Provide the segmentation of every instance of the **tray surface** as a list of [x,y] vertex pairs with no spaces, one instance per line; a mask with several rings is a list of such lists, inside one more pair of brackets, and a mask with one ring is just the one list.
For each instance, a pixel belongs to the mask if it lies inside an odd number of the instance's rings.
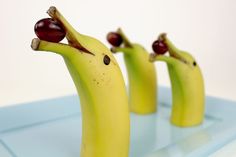
[[[205,156],[209,155],[236,138],[236,126],[234,121],[236,117],[236,102],[210,97],[206,97],[206,110],[205,119],[203,124],[195,127],[186,128],[182,128],[174,126],[169,123],[169,119],[171,110],[171,93],[169,88],[159,87],[159,105],[157,113],[149,115],[138,115],[131,113],[131,140],[130,157],[156,157],[161,156],[165,157],[172,156]],[[80,153],[81,131],[82,131],[80,106],[78,97],[75,95],[52,99],[17,105],[18,106],[6,107],[0,109],[0,157],[78,157]]]

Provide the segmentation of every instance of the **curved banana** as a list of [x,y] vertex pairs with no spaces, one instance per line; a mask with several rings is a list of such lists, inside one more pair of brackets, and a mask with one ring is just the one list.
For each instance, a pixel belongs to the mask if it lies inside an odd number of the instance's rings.
[[112,47],[111,50],[113,52],[123,52],[124,56],[124,59],[128,74],[129,86],[129,98],[130,110],[133,112],[140,114],[147,114],[151,113],[156,112],[157,108],[157,82],[155,66],[154,64],[149,62],[148,60],[149,56],[149,54],[140,44],[132,43],[130,42],[121,29],[118,29],[117,33],[121,36],[124,42],[124,47]]
[[163,61],[167,63],[169,73],[171,82],[172,90],[172,107],[171,122],[175,125],[183,127],[193,126],[202,123],[204,116],[205,96],[204,87],[204,83],[201,71],[194,58],[188,53],[178,49],[174,46],[166,36],[166,34],[162,34],[159,36],[159,40],[163,41],[168,47],[169,56],[158,55],[154,54],[150,55],[150,61]]
[[80,98],[82,114],[82,136],[81,157],[128,157],[129,148],[130,131],[128,101],[124,81],[119,67],[111,52],[99,41],[91,37],[78,33],[66,20],[55,7],[50,7],[48,14],[54,19],[62,23],[66,31],[66,37],[69,44],[53,43],[37,39],[33,39],[31,46],[34,50],[49,51],[62,55],[76,87]]

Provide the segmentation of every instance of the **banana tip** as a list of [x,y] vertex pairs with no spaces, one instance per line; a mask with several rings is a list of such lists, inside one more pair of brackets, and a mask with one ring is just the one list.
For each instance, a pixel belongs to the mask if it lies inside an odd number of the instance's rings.
[[149,56],[149,60],[150,62],[154,62],[155,61],[155,57],[158,56],[154,53],[151,53]]
[[161,33],[158,38],[160,41],[164,41],[166,39],[167,35],[167,33]]
[[47,12],[49,16],[53,17],[55,15],[56,11],[57,10],[55,6],[51,6],[48,10]]
[[115,47],[111,47],[110,50],[112,53],[116,53],[116,48]]
[[37,50],[39,46],[40,43],[40,39],[36,38],[34,38],[31,43],[31,47],[33,50]]

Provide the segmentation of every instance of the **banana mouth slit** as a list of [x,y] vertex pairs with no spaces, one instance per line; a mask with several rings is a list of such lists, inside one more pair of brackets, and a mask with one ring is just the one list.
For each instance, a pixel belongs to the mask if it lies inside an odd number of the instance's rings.
[[[108,33],[107,38],[107,40],[111,45],[110,51],[113,53],[122,53],[126,55],[131,55],[133,50],[135,49],[135,43],[132,43],[125,34],[121,28],[119,28],[114,32],[112,32]],[[109,34],[111,33],[112,35],[110,36],[115,35],[116,37],[116,39],[112,39],[112,37],[109,38]]]
[[68,44],[73,47],[77,49],[81,52],[82,52],[95,56],[95,54],[90,51],[84,46],[81,43],[78,39],[75,34],[78,34],[82,36],[82,35],[77,32],[69,23],[57,9],[55,6],[51,6],[48,10],[47,13],[49,16],[61,24],[64,29],[65,29],[66,33],[66,37],[68,41]]
[[[156,60],[170,61],[173,60],[181,63],[186,65],[190,65],[190,62],[186,60],[186,59],[179,55],[179,56],[169,54],[168,56],[166,55],[162,55],[154,53],[151,53],[149,56],[149,60],[150,62],[154,62]],[[195,66],[197,65],[195,61],[193,64]]]
[[151,53],[149,57],[149,61],[154,62],[152,61],[159,60],[160,60],[168,62],[179,62],[188,66],[192,66],[191,65],[195,66],[197,65],[195,61],[192,64],[186,57],[181,50],[180,50],[173,45],[171,41],[167,38],[167,34],[165,33],[163,33],[159,35],[157,40],[165,44],[167,48],[167,53],[168,55],[153,53]]
[[119,28],[118,27],[117,32],[121,37],[124,43],[124,47],[131,48],[132,48],[132,44],[121,28]]
[[179,55],[178,57],[174,55],[169,54],[171,55],[168,57],[170,57],[183,63],[184,64],[188,65],[189,63],[186,59]]
[[158,40],[162,41],[166,44],[168,48],[168,52],[169,56],[170,57],[179,61],[185,64],[189,64],[189,62],[180,54],[178,49],[168,40],[167,35],[166,33],[161,33],[158,38]]
[[91,52],[82,46],[79,42],[75,41],[72,41],[67,39],[70,46],[71,46],[77,49],[81,52],[84,53],[82,52],[95,56],[95,54]]

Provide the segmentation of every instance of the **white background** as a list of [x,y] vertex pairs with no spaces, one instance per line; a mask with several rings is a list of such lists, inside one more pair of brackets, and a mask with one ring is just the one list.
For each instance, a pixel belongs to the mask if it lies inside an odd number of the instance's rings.
[[[194,55],[202,69],[204,75],[207,94],[228,99],[236,100],[236,76],[235,71],[236,65],[235,61],[236,55],[236,0],[187,0],[121,0],[117,1],[107,0],[94,1],[96,0],[56,1],[40,0],[36,1],[24,0],[19,1],[8,0],[6,1],[1,1],[0,10],[0,102],[0,106],[10,105],[13,104],[71,94],[76,92],[75,88],[64,63],[61,57],[51,53],[35,52],[30,48],[31,39],[35,37],[33,29],[34,25],[38,20],[47,16],[46,11],[51,5],[55,5],[64,15],[73,26],[80,32],[98,38],[108,46],[105,37],[107,32],[115,30],[121,26],[131,41],[142,43],[150,52],[152,43],[161,32],[167,32],[170,39],[174,42],[176,46],[182,49],[187,50]],[[159,85],[169,86],[169,80],[166,69],[165,63],[156,63],[158,70]],[[121,67],[127,83],[127,77],[122,55],[116,55]]]
[[[80,32],[98,38],[108,46],[105,37],[108,31],[114,30],[118,27],[122,27],[130,39],[130,40],[141,43],[151,52],[151,44],[160,32],[167,32],[169,37],[179,48],[187,50],[193,54],[202,68],[205,80],[206,90],[206,94],[229,99],[236,100],[236,64],[235,60],[236,56],[236,0],[230,0],[139,0],[121,0],[117,1],[111,0],[101,0],[97,1],[93,0],[59,1],[39,0],[35,1],[31,0],[9,0],[5,1],[1,0],[0,13],[0,106],[4,106],[42,99],[71,94],[76,92],[72,81],[61,57],[50,53],[35,52],[31,50],[30,45],[31,39],[35,37],[33,30],[34,24],[41,18],[47,17],[46,10],[52,5],[56,5],[72,25]],[[158,77],[160,85],[170,86],[169,79],[167,73],[165,63],[155,63],[158,67]],[[236,146],[235,142],[216,153],[215,156],[234,156]],[[116,57],[120,64],[127,84],[127,76],[121,54]]]

